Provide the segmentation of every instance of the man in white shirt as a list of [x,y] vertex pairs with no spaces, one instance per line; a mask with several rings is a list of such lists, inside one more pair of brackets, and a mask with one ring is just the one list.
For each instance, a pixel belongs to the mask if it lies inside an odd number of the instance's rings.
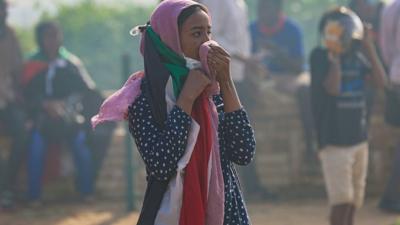
[[[250,80],[259,74],[267,74],[263,70],[263,65],[251,56],[251,41],[248,20],[248,9],[244,0],[196,0],[200,3],[203,4],[209,9],[212,19],[212,38],[220,44],[231,56],[231,75],[235,83],[243,104],[249,112],[251,118],[253,110],[259,109],[261,103],[257,103],[257,87],[254,81]],[[257,171],[256,163],[254,160],[249,166],[240,168],[241,179],[246,195],[250,197],[253,196],[259,198],[275,199],[277,197],[268,191],[261,183]]]

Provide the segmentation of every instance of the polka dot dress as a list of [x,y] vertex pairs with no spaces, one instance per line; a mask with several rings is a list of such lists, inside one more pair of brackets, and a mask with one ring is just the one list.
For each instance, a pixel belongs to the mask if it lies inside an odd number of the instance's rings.
[[[146,166],[147,174],[159,180],[164,181],[168,180],[175,174],[179,159],[183,156],[187,141],[192,118],[176,105],[169,114],[163,128],[158,127],[153,120],[150,106],[145,96],[142,93],[135,102],[129,108],[129,129],[134,138],[144,162]],[[255,140],[253,131],[248,120],[246,112],[242,109],[227,114],[222,111],[223,106],[221,98],[218,96],[213,99],[218,107],[220,124],[218,129],[221,154],[221,163],[225,186],[225,210],[224,225],[244,225],[251,224],[242,196],[234,164],[243,165],[250,163],[253,158],[255,151]]]

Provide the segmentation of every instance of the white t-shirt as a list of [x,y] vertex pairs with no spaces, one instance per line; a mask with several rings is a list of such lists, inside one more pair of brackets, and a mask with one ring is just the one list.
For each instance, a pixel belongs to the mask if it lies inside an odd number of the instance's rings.
[[[247,58],[250,54],[251,49],[250,38],[250,32],[248,28],[248,21],[247,6],[244,0],[199,0],[200,3],[203,4],[208,8],[211,15],[212,25],[212,34],[213,40],[217,41],[230,55],[239,54]],[[236,59],[231,59],[231,75],[234,81],[239,82],[244,79],[244,63]]]

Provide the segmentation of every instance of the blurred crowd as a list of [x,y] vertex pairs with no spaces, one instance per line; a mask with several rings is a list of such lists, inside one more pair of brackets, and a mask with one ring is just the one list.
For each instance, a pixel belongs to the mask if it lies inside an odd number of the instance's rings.
[[115,124],[108,124],[95,131],[91,130],[90,119],[96,112],[103,98],[79,58],[63,47],[63,35],[60,25],[53,21],[45,21],[37,25],[35,33],[37,52],[27,59],[23,59],[20,47],[14,32],[6,23],[7,13],[7,2],[2,0],[0,4],[0,74],[1,78],[0,91],[0,131],[2,139],[0,166],[0,204],[3,209],[14,209],[17,192],[22,190],[17,187],[18,175],[22,169],[26,170],[26,197],[29,203],[37,206],[42,204],[42,186],[46,164],[57,165],[46,170],[57,170],[60,160],[59,154],[53,153],[65,148],[71,152],[75,170],[75,183],[76,189],[83,201],[92,201],[95,190],[95,182],[111,138]]
[[[396,127],[400,126],[400,0],[395,0],[389,5],[379,1],[359,0],[350,0],[348,5],[328,10],[321,18],[319,26],[314,29],[320,37],[308,61],[303,42],[305,34],[295,20],[284,13],[285,0],[258,0],[257,15],[255,21],[249,21],[247,6],[245,0],[198,0],[208,8],[212,17],[212,37],[231,54],[231,73],[243,104],[251,117],[264,106],[264,88],[273,88],[276,93],[289,96],[296,100],[303,132],[307,158],[318,153],[320,157],[329,200],[331,207],[331,224],[353,224],[354,213],[362,204],[366,183],[368,159],[368,128],[370,113],[377,90],[384,90],[386,99],[385,122]],[[61,148],[68,148],[74,159],[76,189],[84,201],[92,199],[95,192],[96,179],[109,146],[115,124],[108,124],[93,131],[90,125],[90,117],[95,114],[103,99],[81,61],[63,46],[62,24],[52,21],[41,22],[35,29],[37,52],[27,59],[23,59],[20,47],[12,28],[7,25],[7,4],[5,0],[0,0],[0,131],[2,143],[7,137],[8,143],[2,145],[0,163],[0,201],[2,209],[14,208],[17,177],[22,168],[26,169],[27,198],[32,205],[41,204],[42,184],[46,155]],[[276,201],[280,198],[260,182],[256,162],[249,165],[239,169],[243,191],[247,198]],[[400,213],[400,144],[395,153],[392,172],[381,200],[379,208]]]

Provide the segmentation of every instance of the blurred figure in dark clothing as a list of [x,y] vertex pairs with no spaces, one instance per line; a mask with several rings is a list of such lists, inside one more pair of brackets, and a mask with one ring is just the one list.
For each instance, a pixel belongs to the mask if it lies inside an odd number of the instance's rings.
[[21,164],[21,157],[23,153],[24,145],[26,136],[24,130],[24,117],[22,112],[19,108],[18,100],[17,85],[22,66],[22,58],[19,44],[12,29],[6,24],[7,12],[7,4],[5,0],[0,0],[0,136],[9,138],[11,142],[10,148],[0,148],[0,207],[7,209],[12,208],[15,191],[16,179],[18,170]]
[[290,75],[295,76],[304,71],[305,61],[305,55],[303,43],[303,35],[299,25],[285,15],[283,11],[284,0],[260,0],[258,3],[258,16],[256,21],[252,23],[250,27],[252,42],[252,48],[254,53],[260,54],[260,51],[265,51],[263,60],[269,72],[276,77],[280,75]]
[[[31,139],[28,154],[28,198],[34,202],[39,202],[41,197],[41,184],[46,148],[49,143],[66,143],[72,152],[75,164],[77,189],[84,199],[90,199],[94,192],[94,178],[96,174],[92,151],[87,140],[97,141],[89,129],[89,120],[91,112],[90,104],[95,104],[101,102],[102,98],[94,89],[94,84],[79,59],[68,51],[62,45],[62,32],[58,24],[54,22],[43,22],[36,27],[36,39],[39,51],[31,57],[24,69],[22,80],[24,88],[27,109],[29,113],[29,118],[32,122]],[[104,143],[107,145],[101,151],[107,148],[109,143]]]

